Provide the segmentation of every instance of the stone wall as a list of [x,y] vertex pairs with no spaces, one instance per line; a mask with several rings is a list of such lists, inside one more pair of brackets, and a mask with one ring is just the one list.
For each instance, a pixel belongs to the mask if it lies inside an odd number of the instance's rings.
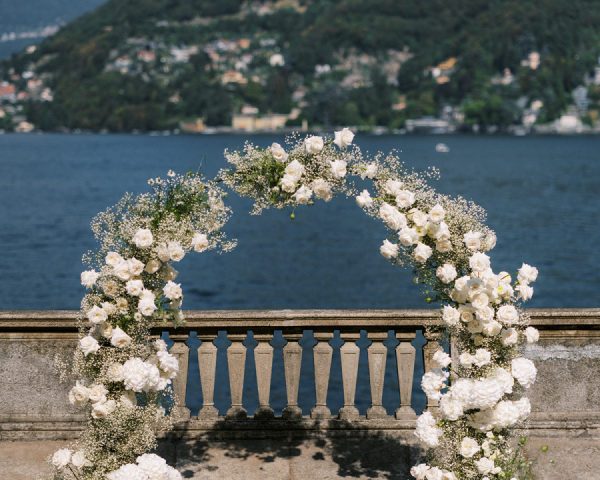
[[[413,437],[414,419],[390,416],[383,418],[361,416],[341,421],[334,411],[330,418],[296,418],[240,419],[191,417],[161,440],[160,451],[189,479],[300,479],[375,478],[398,479],[409,478],[408,469],[421,455]],[[533,407],[528,433],[530,438],[527,448],[538,479],[600,479],[600,309],[574,310],[531,310],[533,324],[541,330],[540,344],[526,349],[526,355],[537,363],[538,380],[529,394]],[[2,312],[0,318],[0,480],[32,479],[46,471],[45,457],[61,445],[76,437],[84,417],[69,406],[66,395],[70,385],[60,383],[54,365],[56,358],[68,358],[76,340],[74,312]],[[406,336],[423,325],[438,322],[437,313],[430,311],[374,311],[284,312],[189,312],[186,329],[171,333],[173,338],[185,339],[188,331],[195,330],[206,338],[220,330],[248,329],[263,332],[275,329],[293,329],[296,335],[303,329],[378,332],[389,328]]]

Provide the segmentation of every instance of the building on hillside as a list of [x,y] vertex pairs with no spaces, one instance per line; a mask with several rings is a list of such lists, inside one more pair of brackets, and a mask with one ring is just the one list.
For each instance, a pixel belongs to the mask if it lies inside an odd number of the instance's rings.
[[10,102],[14,102],[16,99],[16,88],[13,84],[6,82],[0,82],[0,100],[2,100]]
[[153,63],[156,59],[156,54],[153,50],[141,50],[137,52],[137,58],[141,61],[148,63]]
[[233,70],[225,71],[221,77],[221,83],[224,85],[231,83],[239,84],[242,85],[246,85],[248,82],[247,78],[241,73],[237,71]]
[[232,129],[235,130],[250,132],[259,131],[272,131],[284,128],[290,116],[287,114],[273,114],[259,115],[257,109],[256,112],[234,114],[232,118]]
[[180,122],[180,128],[182,132],[189,133],[200,133],[204,131],[206,127],[203,118],[196,118],[195,120],[184,122]]

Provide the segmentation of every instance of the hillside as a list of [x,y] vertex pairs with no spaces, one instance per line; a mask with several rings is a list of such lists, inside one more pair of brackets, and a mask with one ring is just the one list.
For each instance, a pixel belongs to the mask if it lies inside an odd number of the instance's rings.
[[600,108],[600,2],[585,0],[429,0],[373,0],[245,2],[237,0],[111,0],[93,12],[72,22],[34,49],[15,55],[0,68],[4,82],[5,128],[10,116],[25,118],[39,129],[54,130],[59,128],[122,131],[176,128],[182,121],[199,125],[231,125],[234,113],[240,129],[248,119],[269,113],[286,114],[265,118],[265,129],[273,123],[324,125],[351,125],[403,127],[407,120],[427,116],[439,117],[464,128],[543,124],[555,119],[568,110],[583,124],[595,124]]

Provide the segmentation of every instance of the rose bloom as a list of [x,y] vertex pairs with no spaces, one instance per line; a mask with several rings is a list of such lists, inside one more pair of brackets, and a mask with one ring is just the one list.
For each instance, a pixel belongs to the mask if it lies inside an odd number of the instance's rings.
[[399,190],[396,195],[396,204],[401,208],[408,208],[413,205],[415,201],[415,197],[414,193],[407,190]]
[[103,384],[96,384],[89,388],[89,400],[93,403],[102,402],[106,400],[106,395],[108,391]]
[[111,324],[107,321],[97,325],[97,330],[100,335],[105,338],[110,338],[112,335],[113,328]]
[[488,256],[483,253],[477,252],[472,255],[469,260],[469,266],[474,272],[481,273],[485,271],[490,268],[490,260]]
[[383,257],[390,259],[396,257],[398,254],[398,247],[397,245],[390,242],[386,239],[383,243],[380,248],[380,252]]
[[535,366],[532,361],[528,359],[523,357],[519,357],[512,360],[511,365],[511,371],[514,378],[525,388],[529,388],[535,382],[537,374],[537,370]]
[[200,233],[195,233],[192,239],[192,248],[197,252],[201,252],[205,251],[208,247],[209,246],[209,242],[206,234]]
[[133,237],[133,241],[135,245],[139,248],[147,248],[151,246],[153,242],[153,237],[152,232],[148,229],[144,229],[142,228],[137,230]]
[[322,137],[318,136],[311,136],[306,138],[304,143],[305,147],[307,153],[312,155],[320,153],[324,147],[324,141]]
[[294,198],[298,204],[308,204],[312,196],[313,192],[312,190],[307,187],[303,185],[297,190],[293,196],[294,196]]
[[104,418],[113,413],[117,406],[116,401],[114,400],[109,400],[105,402],[97,403],[92,405],[92,409],[91,416],[95,419]]
[[292,175],[286,174],[285,174],[280,181],[280,183],[282,190],[288,193],[292,193],[295,192],[297,185],[298,179],[299,178]]
[[436,269],[436,275],[443,283],[447,284],[453,281],[457,277],[457,273],[455,268],[452,264],[446,263]]
[[347,170],[347,162],[343,160],[333,160],[335,161],[330,161],[330,166],[332,174],[334,178],[342,178],[346,176]]
[[138,304],[138,309],[140,313],[145,316],[151,316],[157,308],[154,302],[154,300],[148,297],[145,297],[140,300]]
[[79,347],[83,352],[86,357],[91,353],[96,353],[100,348],[100,346],[96,339],[88,335],[84,337],[79,340]]
[[131,337],[124,332],[120,327],[115,327],[113,331],[111,338],[111,344],[118,348],[123,348],[127,346],[131,343]]
[[52,465],[58,469],[62,469],[66,467],[70,463],[72,454],[72,450],[64,448],[66,449],[61,449],[55,452],[52,457],[51,461]]
[[86,315],[89,321],[93,324],[98,324],[103,322],[107,320],[108,316],[106,311],[98,306],[93,306],[87,313]]
[[86,466],[90,466],[91,464],[87,459],[83,450],[79,450],[73,454],[71,460],[72,464],[76,467],[78,468],[82,468]]
[[413,255],[416,261],[420,263],[426,262],[428,258],[432,255],[432,249],[428,246],[422,243],[418,243],[414,250]]
[[481,236],[482,236],[480,232],[469,231],[464,235],[463,239],[466,246],[469,250],[474,251],[481,249]]
[[332,194],[331,187],[329,183],[323,179],[317,179],[312,182],[312,189],[317,197],[326,201],[330,201],[332,198]]
[[340,131],[336,131],[334,134],[334,142],[341,150],[351,145],[354,138],[353,132],[347,128],[344,128]]
[[376,175],[378,170],[378,166],[377,164],[373,162],[366,165],[364,172],[364,173],[361,174],[361,178],[367,178],[371,179],[375,178]]
[[437,350],[434,355],[433,359],[437,364],[441,368],[445,368],[449,366],[452,362],[451,358],[447,353],[442,350]]
[[68,395],[69,401],[72,405],[79,406],[77,407],[84,405],[89,399],[90,390],[78,381],[77,381],[75,386],[70,390]]
[[105,260],[106,264],[112,267],[114,267],[123,261],[123,259],[119,253],[115,252],[108,252],[108,253],[105,258]]
[[518,279],[519,283],[523,283],[528,284],[533,282],[537,279],[538,273],[538,269],[525,263],[523,263],[521,267],[518,271]]
[[429,212],[429,217],[431,221],[435,223],[440,223],[443,219],[444,221],[445,213],[446,213],[444,209],[440,204],[436,204]]
[[85,271],[81,273],[80,280],[81,280],[81,284],[87,288],[91,288],[96,282],[99,276],[99,273],[94,270],[88,270],[90,271]]
[[387,203],[383,203],[379,210],[379,215],[381,219],[385,222],[388,227],[396,231],[402,228],[406,227],[407,223],[405,215],[399,212],[396,208],[391,205]]
[[384,189],[385,193],[394,196],[398,195],[402,190],[402,185],[403,185],[401,181],[394,179],[387,179],[384,185]]
[[530,285],[522,283],[519,283],[515,288],[518,294],[518,296],[521,300],[526,301],[530,300],[532,298],[534,290],[533,289]]
[[365,189],[356,198],[356,202],[358,206],[362,208],[371,206],[373,204],[373,200],[371,197],[369,192]]
[[415,208],[409,211],[410,216],[411,220],[415,223],[416,226],[421,227],[425,227],[427,224],[428,219],[428,215],[425,213]]
[[442,312],[442,316],[443,320],[447,325],[452,326],[457,325],[460,319],[460,315],[459,311],[455,308],[448,305],[444,305]]
[[539,332],[536,328],[532,327],[527,327],[524,332],[526,339],[528,343],[536,343],[539,339]]
[[446,241],[450,240],[451,235],[450,232],[448,225],[443,221],[439,222],[438,227],[435,232],[434,237],[437,241]]
[[510,325],[516,323],[519,319],[519,315],[517,310],[514,306],[510,305],[503,305],[497,310],[496,317],[499,321],[505,324]]
[[172,300],[176,300],[182,298],[182,292],[181,285],[175,283],[169,280],[163,288],[163,292],[166,298]]
[[288,164],[285,168],[284,173],[289,176],[293,178],[297,181],[303,175],[304,171],[304,165],[297,160],[294,160]]
[[176,262],[177,262],[181,261],[184,257],[185,256],[185,252],[180,243],[176,241],[173,241],[168,243],[167,247],[169,252],[170,259]]
[[161,262],[166,262],[170,260],[170,254],[167,245],[163,244],[162,244],[157,247],[156,252],[158,257]]
[[273,143],[269,149],[274,159],[279,162],[283,162],[287,161],[288,157],[288,155],[279,143]]
[[436,242],[436,250],[442,253],[446,253],[451,251],[452,249],[452,245],[450,241],[448,240],[441,240]]
[[461,440],[460,453],[464,458],[470,458],[474,456],[480,449],[480,447],[476,440],[470,437],[464,437],[462,441]]
[[113,272],[120,280],[125,281],[129,280],[131,278],[131,274],[128,262],[124,260],[120,261],[117,265],[113,267]]
[[399,235],[399,240],[402,245],[408,247],[417,244],[419,241],[419,236],[417,232],[414,228],[405,227],[400,230]]
[[139,296],[143,290],[144,289],[144,285],[142,281],[143,280],[129,280],[126,284],[126,289],[127,293],[131,296]]
[[516,345],[518,342],[519,336],[517,330],[513,328],[509,328],[507,329],[503,329],[501,335],[500,334],[501,340],[503,345],[508,346]]

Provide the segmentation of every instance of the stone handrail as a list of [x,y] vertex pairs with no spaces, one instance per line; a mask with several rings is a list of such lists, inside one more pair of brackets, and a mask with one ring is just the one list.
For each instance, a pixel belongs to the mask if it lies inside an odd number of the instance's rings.
[[[183,421],[179,428],[189,432],[210,430],[216,422],[227,421],[252,428],[244,404],[244,393],[248,332],[252,331],[255,343],[253,368],[256,379],[258,404],[253,418],[272,423],[276,420],[294,421],[294,425],[303,428],[327,420],[329,429],[350,423],[366,428],[389,429],[412,429],[416,418],[412,383],[418,383],[415,373],[415,364],[422,360],[425,372],[430,368],[432,355],[440,347],[439,334],[428,332],[424,327],[437,325],[440,321],[438,312],[433,310],[311,310],[235,311],[187,311],[186,326],[175,329],[167,325],[157,325],[154,334],[168,333],[173,343],[171,350],[180,360],[180,372],[173,386],[179,400],[178,414]],[[11,365],[23,373],[30,387],[37,382],[50,386],[40,405],[32,405],[33,399],[28,398],[26,411],[9,396],[26,396],[28,387],[15,373],[2,376],[0,380],[0,425],[0,439],[36,437],[42,428],[46,437],[52,437],[53,428],[57,437],[64,438],[76,435],[82,416],[67,406],[65,393],[68,386],[58,387],[51,366],[56,351],[68,352],[73,347],[77,332],[77,311],[18,311],[0,313],[0,346],[0,363],[7,372]],[[587,342],[589,352],[600,342],[600,309],[545,309],[529,311],[531,321],[541,332],[541,350],[546,343]],[[303,349],[299,341],[306,330],[312,331],[315,399],[308,416],[303,417],[298,403]],[[270,401],[274,353],[272,342],[274,331],[280,331],[287,343],[282,348],[283,365],[287,402],[280,419],[276,417]],[[197,350],[198,365],[203,402],[197,416],[193,416],[185,402],[188,385],[199,380],[188,372],[190,353],[188,342],[190,332],[195,332],[201,343]],[[398,343],[394,349],[399,403],[390,416],[382,404],[390,330]],[[327,400],[332,364],[334,331],[339,331],[339,354],[341,369],[343,405],[338,412],[331,412]],[[360,354],[367,354],[370,403],[365,415],[360,415],[356,400]],[[229,378],[216,378],[218,357],[215,341],[223,330],[231,344],[225,349]],[[228,381],[231,401],[224,416],[220,416],[215,404],[215,384]],[[563,422],[581,422],[584,417],[589,421],[598,418],[597,410],[579,412],[575,408]],[[549,427],[560,417],[561,412],[541,411],[537,415],[539,426]],[[426,344],[417,350],[413,344],[419,330],[424,332]],[[362,352],[357,344],[362,330],[371,344]],[[437,409],[436,402],[430,400],[425,408]],[[37,363],[43,364],[42,371],[29,368]]]

